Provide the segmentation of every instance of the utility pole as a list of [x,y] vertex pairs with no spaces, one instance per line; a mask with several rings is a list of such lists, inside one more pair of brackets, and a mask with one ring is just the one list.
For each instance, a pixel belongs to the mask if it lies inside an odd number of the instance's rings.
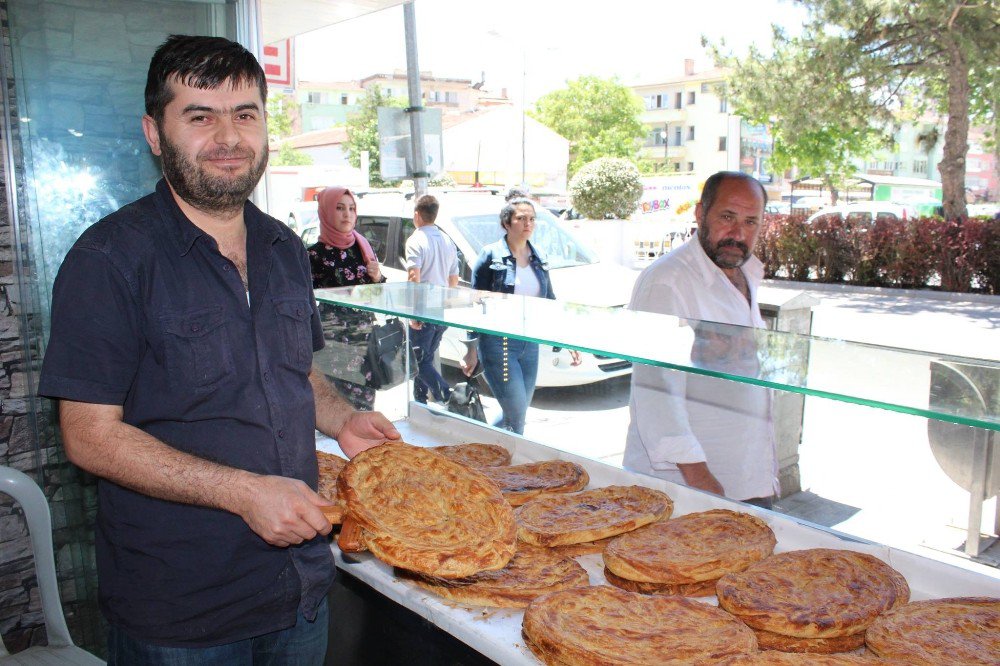
[[415,10],[413,0],[403,4],[409,105],[405,110],[410,119],[411,151],[415,194],[414,201],[427,191],[428,174],[422,119],[423,108],[420,81],[420,73],[417,54]]

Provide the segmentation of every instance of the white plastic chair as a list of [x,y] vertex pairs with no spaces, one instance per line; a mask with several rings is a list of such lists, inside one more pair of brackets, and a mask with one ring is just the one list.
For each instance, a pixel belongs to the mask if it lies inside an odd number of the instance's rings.
[[101,660],[73,644],[64,616],[59,596],[53,550],[51,520],[49,507],[42,491],[32,479],[18,470],[0,465],[0,492],[9,495],[22,506],[28,528],[34,555],[36,573],[49,645],[31,647],[24,651],[9,655],[0,638],[0,666],[20,665],[25,666],[67,664],[91,665],[105,664]]

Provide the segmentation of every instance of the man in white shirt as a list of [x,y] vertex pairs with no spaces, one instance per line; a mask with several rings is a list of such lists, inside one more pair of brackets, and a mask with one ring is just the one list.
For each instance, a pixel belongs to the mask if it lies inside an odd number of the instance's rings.
[[[409,281],[432,284],[444,287],[456,287],[459,281],[457,250],[453,241],[435,225],[439,207],[439,201],[432,195],[423,195],[417,201],[414,213],[415,230],[405,243],[405,258]],[[450,387],[438,371],[434,364],[435,355],[447,326],[411,321],[410,337],[412,346],[417,349],[418,371],[414,383],[414,398],[417,402],[426,403],[429,396],[440,402],[446,402],[450,394]]]
[[[633,371],[630,407],[631,418],[623,463],[626,468],[767,507],[778,490],[776,449],[771,414],[771,396],[766,388],[715,378],[637,364]],[[757,300],[757,288],[763,276],[763,264],[751,254],[762,224],[766,194],[760,182],[741,172],[717,172],[706,181],[696,212],[699,233],[677,249],[647,267],[636,282],[629,309],[681,316],[681,325],[693,327],[692,361],[699,367],[724,370],[736,362],[739,373],[756,372],[756,352],[752,328],[765,328]],[[740,325],[749,328],[724,330],[711,324],[701,325],[684,319]]]

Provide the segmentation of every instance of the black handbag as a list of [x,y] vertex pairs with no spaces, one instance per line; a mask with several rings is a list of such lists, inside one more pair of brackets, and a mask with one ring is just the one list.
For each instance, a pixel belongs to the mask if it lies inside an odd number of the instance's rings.
[[[394,387],[416,376],[417,364],[412,349],[407,347],[404,325],[398,318],[390,317],[381,325],[375,324],[368,338],[367,359],[371,372],[371,379],[368,383],[368,387],[380,390]],[[407,377],[404,353],[409,349],[409,374]]]
[[447,403],[447,411],[457,414],[486,423],[486,418],[478,389],[472,382],[460,382],[453,387],[452,392]]

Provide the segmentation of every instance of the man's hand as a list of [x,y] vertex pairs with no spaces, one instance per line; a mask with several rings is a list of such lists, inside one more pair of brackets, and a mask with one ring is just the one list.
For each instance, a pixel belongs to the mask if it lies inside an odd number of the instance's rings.
[[709,469],[706,463],[702,462],[698,463],[678,463],[677,466],[681,472],[687,485],[696,488],[708,491],[721,496],[725,494],[722,486]]
[[318,507],[332,504],[315,493],[303,481],[277,476],[257,476],[244,489],[241,500],[235,509],[253,531],[268,543],[280,547],[286,547],[304,542],[320,534],[327,535],[333,527]]
[[378,445],[387,440],[397,440],[401,438],[400,434],[388,419],[382,414],[378,412],[367,412],[355,411],[348,418],[341,429],[334,436],[343,452],[350,458],[365,450]]
[[469,346],[467,349],[463,359],[460,364],[462,372],[468,377],[471,377],[478,364],[478,354],[477,347],[473,346]]

